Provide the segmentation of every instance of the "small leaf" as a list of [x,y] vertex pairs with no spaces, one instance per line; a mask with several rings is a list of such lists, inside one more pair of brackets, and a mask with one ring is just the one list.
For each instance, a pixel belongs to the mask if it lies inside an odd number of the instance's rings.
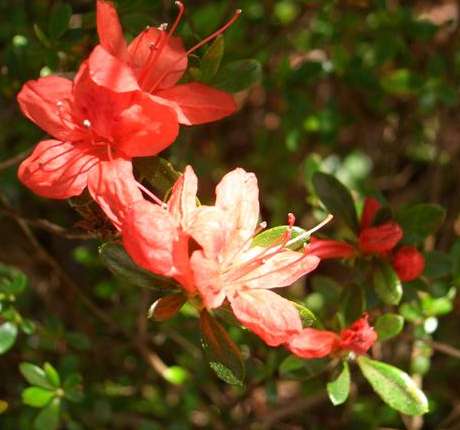
[[[251,245],[253,246],[268,247],[280,242],[283,236],[286,232],[289,226],[278,226],[273,228],[266,230],[257,235],[253,240]],[[293,226],[291,232],[291,236],[292,246],[288,246],[289,248],[294,250],[301,249],[304,244],[308,242],[310,235],[301,236],[303,237],[296,241],[293,240],[306,233],[306,231],[298,226]]]
[[310,327],[314,325],[317,323],[317,319],[314,313],[308,308],[304,305],[295,301],[291,301],[297,309],[299,313],[300,319],[301,317],[303,327]]
[[283,377],[290,378],[297,380],[308,380],[315,377],[325,371],[329,361],[326,359],[313,359],[307,360],[299,358],[293,355],[289,355],[285,360],[283,360],[279,367],[279,372]]
[[170,367],[169,367],[164,371],[163,376],[167,381],[175,385],[183,385],[188,378],[188,373],[183,367],[177,366],[172,366]]
[[201,81],[208,83],[216,74],[220,66],[224,52],[224,38],[221,34],[221,36],[217,37],[211,45],[207,50],[201,60],[201,69],[200,67],[201,75]]
[[56,370],[50,363],[46,362],[43,368],[45,373],[48,380],[55,388],[59,388],[61,383],[59,374]]
[[333,176],[322,172],[318,172],[314,174],[312,182],[316,193],[321,201],[330,213],[336,217],[343,220],[354,232],[358,232],[358,220],[355,206],[351,195],[348,189],[339,181]]
[[220,69],[212,81],[212,86],[231,93],[234,93],[245,90],[261,80],[262,76],[262,66],[257,60],[251,59],[240,60],[227,64]]
[[363,374],[378,395],[391,407],[407,415],[416,416],[424,414],[428,412],[428,402],[426,397],[411,378],[404,372],[397,368],[381,362],[373,360],[365,356],[360,356],[357,360],[359,366]]
[[53,385],[49,381],[45,372],[43,369],[31,363],[22,362],[19,367],[22,374],[25,378],[31,385],[35,385],[42,388],[50,389],[50,390],[54,389]]
[[402,331],[404,324],[404,318],[400,315],[389,313],[381,316],[377,319],[374,327],[378,335],[379,341],[384,341],[396,336]]
[[80,375],[76,373],[73,373],[66,378],[63,384],[64,396],[66,399],[72,402],[81,402],[84,398],[82,390],[82,379]]
[[17,295],[22,292],[25,288],[27,284],[27,278],[25,274],[17,269],[13,267],[7,266],[0,263],[0,293],[7,295]]
[[401,299],[403,294],[401,282],[390,264],[382,262],[374,268],[373,277],[373,283],[374,289],[379,298],[385,303],[391,305],[398,305]]
[[43,46],[47,48],[51,48],[51,44],[48,38],[40,27],[35,23],[33,26],[34,31],[37,38],[42,44]]
[[242,386],[245,372],[244,365],[238,348],[222,326],[206,311],[202,311],[200,315],[200,326],[203,338],[202,343],[210,366],[215,372],[220,379],[230,384]]
[[168,279],[157,276],[137,266],[132,260],[121,245],[112,242],[108,242],[99,247],[99,253],[102,260],[107,267],[112,273],[123,281],[136,286],[164,291],[165,285],[173,287],[173,285]]
[[42,410],[36,418],[34,422],[34,428],[37,430],[55,430],[59,427],[60,413],[60,399],[56,397]]
[[181,308],[188,298],[182,294],[175,294],[169,296],[163,297],[155,301],[150,308],[148,313],[148,317],[156,320],[157,321],[165,321],[173,317]]
[[441,206],[434,204],[419,204],[400,210],[396,215],[396,220],[401,226],[404,232],[404,236],[402,242],[406,244],[418,244],[424,240],[428,236],[436,231],[444,221],[445,215],[445,211]]
[[48,404],[55,395],[55,392],[43,388],[37,387],[30,387],[25,389],[22,393],[22,399],[23,403],[32,407],[42,408]]
[[56,3],[52,6],[50,17],[48,23],[48,34],[52,40],[56,40],[60,38],[65,32],[68,28],[70,19],[72,15],[72,9],[70,5],[65,3]]
[[17,337],[18,330],[16,325],[10,322],[6,322],[0,325],[0,354],[3,354],[9,350],[14,344]]
[[349,395],[350,389],[350,373],[348,363],[344,361],[342,370],[336,379],[332,381],[327,384],[327,389],[329,397],[334,406],[342,404],[346,401]]

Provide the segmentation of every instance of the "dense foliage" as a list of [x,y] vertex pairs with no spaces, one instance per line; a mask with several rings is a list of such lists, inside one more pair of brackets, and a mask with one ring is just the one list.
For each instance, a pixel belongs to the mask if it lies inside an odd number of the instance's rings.
[[[175,34],[190,48],[230,20],[230,28],[189,55],[187,68],[180,82],[200,82],[203,98],[213,94],[212,105],[193,112],[193,103],[177,117],[138,94],[127,101],[86,80],[85,69],[74,78],[85,59],[107,70],[112,57],[92,50],[100,42],[106,49],[110,33],[96,32],[96,2],[86,0],[0,0],[0,429],[229,429],[456,429],[460,424],[458,388],[453,383],[460,368],[459,305],[457,294],[460,280],[459,120],[460,42],[458,24],[460,11],[456,1],[415,2],[356,0],[190,1]],[[168,216],[160,205],[144,202],[124,220],[127,197],[121,196],[114,216],[96,187],[103,166],[82,194],[62,201],[35,196],[63,192],[76,184],[72,180],[60,191],[32,181],[37,164],[17,170],[46,132],[62,140],[41,123],[41,130],[21,115],[16,96],[26,116],[34,118],[26,82],[56,75],[82,83],[83,91],[73,93],[78,110],[99,109],[109,98],[115,116],[131,105],[165,119],[163,129],[143,117],[124,134],[111,128],[114,139],[126,136],[124,151],[133,161],[137,195],[168,202]],[[214,215],[221,223],[219,233],[229,232],[230,243],[215,260],[222,263],[226,254],[243,259],[243,266],[227,265],[221,270],[233,274],[220,301],[201,285],[197,292],[181,274],[167,274],[145,249],[167,232],[141,223],[147,213],[157,220],[178,217],[173,207],[197,174],[200,191],[180,207],[179,231],[188,227],[187,210],[206,215],[190,239],[189,256],[203,251],[208,267],[214,248],[206,241]],[[171,27],[179,8],[173,2],[116,1],[126,41],[168,22]],[[260,248],[257,263],[269,265],[280,253],[295,260],[274,270],[279,274],[303,264],[289,286],[274,292],[264,289],[285,285],[282,280],[271,284],[247,263]],[[162,72],[152,82],[138,74],[140,86],[160,99],[175,100],[174,84],[158,85],[168,75]],[[255,208],[257,186],[261,208],[245,218],[252,226],[243,244],[236,239],[241,206]],[[146,129],[159,148],[148,155],[130,149]],[[242,266],[258,284],[249,294],[237,281]],[[247,301],[269,296],[273,306],[267,315],[254,306]],[[221,211],[218,205],[225,198],[238,204]]]

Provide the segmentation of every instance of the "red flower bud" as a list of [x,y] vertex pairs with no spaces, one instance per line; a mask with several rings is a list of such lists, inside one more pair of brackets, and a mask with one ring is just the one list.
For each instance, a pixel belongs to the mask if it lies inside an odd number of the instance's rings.
[[337,349],[340,339],[336,333],[330,331],[320,330],[309,328],[304,328],[300,333],[291,337],[287,346],[292,353],[299,357],[308,359],[325,357]]
[[369,227],[362,230],[359,236],[359,246],[362,252],[367,253],[384,253],[391,250],[403,238],[403,232],[399,224],[393,222],[389,222],[376,227]]
[[406,282],[411,281],[419,277],[423,272],[425,268],[425,258],[415,247],[411,246],[403,246],[394,254],[393,259],[393,266],[400,280]]
[[377,213],[381,206],[380,202],[376,199],[372,197],[367,197],[365,200],[363,209],[361,217],[361,230],[367,228],[371,226]]
[[312,237],[309,245],[307,249],[308,254],[311,254],[317,256],[321,259],[349,258],[352,258],[355,254],[355,250],[353,246],[343,241],[329,240],[325,240],[319,239]]
[[364,316],[355,322],[348,328],[342,331],[340,335],[340,349],[352,351],[358,354],[365,354],[377,339],[377,335],[373,328],[368,323],[368,316],[366,313]]

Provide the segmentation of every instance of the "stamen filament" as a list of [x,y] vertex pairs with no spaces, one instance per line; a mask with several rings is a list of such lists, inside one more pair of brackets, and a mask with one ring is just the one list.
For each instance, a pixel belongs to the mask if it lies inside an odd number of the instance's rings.
[[290,247],[298,243],[311,236],[312,234],[320,229],[330,222],[333,218],[333,214],[329,214],[325,219],[316,226],[311,229],[292,239],[286,243],[286,247]]
[[156,203],[160,205],[162,207],[164,207],[164,202],[161,200],[139,182],[137,181],[135,181],[138,188],[142,191],[148,196]]

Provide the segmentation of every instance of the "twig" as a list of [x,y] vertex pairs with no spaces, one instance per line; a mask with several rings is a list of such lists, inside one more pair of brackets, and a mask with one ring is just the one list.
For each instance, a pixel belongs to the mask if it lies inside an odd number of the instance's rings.
[[28,150],[18,154],[11,158],[0,162],[0,171],[5,170],[19,163],[23,160],[29,155],[30,151],[31,150]]
[[433,341],[427,341],[427,342],[434,350],[438,351],[455,358],[460,359],[460,350],[447,344],[441,342]]

